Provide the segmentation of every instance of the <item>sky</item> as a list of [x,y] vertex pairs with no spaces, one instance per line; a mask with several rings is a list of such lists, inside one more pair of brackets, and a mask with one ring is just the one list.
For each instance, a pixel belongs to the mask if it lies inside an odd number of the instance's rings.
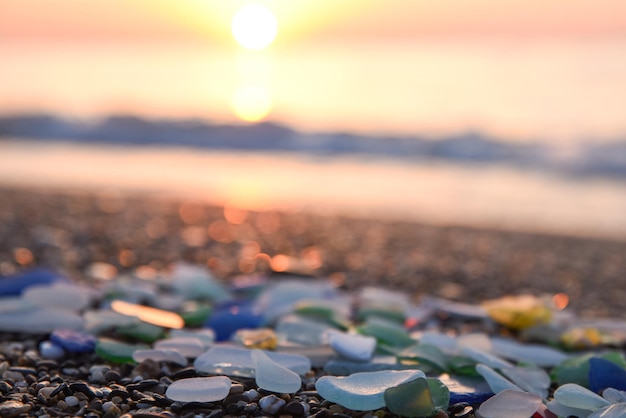
[[[626,134],[626,121],[622,110],[626,87],[626,2],[617,0],[317,0],[89,0],[5,0],[0,3],[0,113],[45,112],[81,118],[101,117],[118,112],[158,118],[199,118],[231,123],[252,117],[280,122],[308,131],[336,130],[386,134],[441,133],[476,130],[516,140],[539,139],[569,140],[614,138]],[[253,2],[265,5],[277,16],[279,34],[269,48],[252,52],[238,45],[231,33],[231,22],[237,10]]]

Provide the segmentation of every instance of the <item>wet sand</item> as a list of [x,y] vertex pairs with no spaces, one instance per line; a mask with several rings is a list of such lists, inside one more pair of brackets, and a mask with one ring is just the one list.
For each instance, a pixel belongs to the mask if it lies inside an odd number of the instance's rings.
[[408,291],[417,298],[425,294],[472,302],[510,294],[532,293],[537,295],[563,293],[569,295],[571,308],[584,317],[621,316],[626,293],[626,242],[574,237],[405,222],[317,215],[298,212],[254,212],[214,206],[195,201],[159,198],[146,195],[109,193],[97,195],[82,191],[0,187],[0,276],[35,266],[46,266],[80,279],[92,274],[126,273],[151,274],[179,260],[208,266],[215,275],[226,280],[241,274],[292,272],[330,277],[350,289],[370,284]]

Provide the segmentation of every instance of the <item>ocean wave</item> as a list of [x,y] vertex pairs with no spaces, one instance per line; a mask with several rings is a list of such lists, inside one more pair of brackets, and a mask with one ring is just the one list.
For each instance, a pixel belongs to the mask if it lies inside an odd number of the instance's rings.
[[436,160],[467,165],[503,165],[525,170],[542,170],[567,176],[590,177],[596,176],[626,179],[626,138],[603,142],[581,141],[566,148],[543,141],[513,142],[475,132],[433,138],[424,136],[385,136],[361,135],[341,132],[319,133],[304,133],[276,123],[266,122],[248,125],[233,125],[215,124],[200,120],[153,120],[130,116],[112,116],[102,120],[89,122],[64,119],[49,115],[18,115],[0,117],[0,137],[21,137],[44,140],[60,140],[102,144],[171,147],[269,152],[287,151],[325,157],[352,155],[370,158],[388,158],[419,162]]

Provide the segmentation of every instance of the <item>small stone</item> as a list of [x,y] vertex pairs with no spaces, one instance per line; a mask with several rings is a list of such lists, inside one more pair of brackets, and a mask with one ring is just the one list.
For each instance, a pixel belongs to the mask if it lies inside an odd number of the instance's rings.
[[511,418],[529,418],[539,409],[542,404],[542,400],[539,396],[529,393],[511,390],[506,390],[497,394],[483,403],[476,412],[476,415],[481,418],[500,418],[504,417]]
[[215,377],[207,377],[183,379],[174,382],[167,388],[166,397],[174,401],[187,402],[209,402],[220,401],[227,397],[230,390],[231,384],[230,378],[223,376],[217,376]]
[[295,416],[303,416],[307,414],[310,410],[309,404],[302,402],[292,401],[285,405],[283,412],[290,415]]
[[259,392],[255,389],[250,389],[250,390],[243,392],[243,394],[247,399],[249,402],[256,401],[260,396]]
[[94,365],[89,368],[89,381],[92,383],[106,383],[107,381],[105,377],[105,373],[110,370],[110,367],[105,365]]
[[83,382],[74,382],[69,385],[70,392],[73,392],[75,396],[77,393],[81,393],[85,395],[90,399],[91,399],[97,396],[97,394],[94,389],[90,386]]
[[255,367],[255,379],[258,386],[262,389],[279,393],[296,393],[301,387],[302,382],[300,376],[292,371],[284,367],[280,364],[270,359],[266,353],[260,350],[253,350],[251,354]]
[[406,370],[402,371],[384,371],[364,373],[356,373],[346,377],[324,376],[319,379],[316,383],[316,388],[320,395],[325,399],[353,410],[362,411],[374,410],[385,406],[384,393],[387,389],[415,379],[419,377],[425,377],[424,372],[417,370]]
[[276,414],[281,410],[286,403],[286,401],[280,398],[275,395],[269,395],[260,399],[258,404],[262,411],[266,413],[271,415]]
[[4,418],[11,418],[19,416],[21,414],[28,413],[32,408],[30,404],[26,404],[18,401],[12,400],[8,400],[0,403],[0,416]]
[[50,336],[50,340],[55,344],[70,352],[77,353],[86,353],[95,351],[96,339],[93,335],[83,332],[70,329],[55,329]]
[[104,373],[104,377],[107,382],[118,382],[121,378],[121,374],[115,370],[110,370]]
[[77,397],[73,396],[68,396],[64,398],[65,403],[70,407],[73,407],[78,405],[79,403],[79,401]]
[[142,379],[134,383],[126,385],[126,389],[130,392],[137,391],[154,390],[152,389],[156,387],[155,386],[159,385],[159,381],[155,379]]
[[492,319],[500,324],[513,329],[525,329],[534,326],[547,323],[552,317],[552,311],[545,301],[532,295],[519,295],[517,296],[508,296],[497,299],[483,302],[483,306]]

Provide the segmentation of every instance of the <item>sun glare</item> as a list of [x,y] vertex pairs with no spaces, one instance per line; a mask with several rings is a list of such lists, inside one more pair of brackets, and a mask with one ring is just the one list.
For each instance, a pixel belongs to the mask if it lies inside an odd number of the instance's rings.
[[277,35],[278,27],[277,20],[273,12],[265,6],[258,4],[253,4],[241,8],[235,15],[232,21],[231,27],[233,35],[238,44],[243,47],[248,49],[259,50],[265,48],[271,44]]
[[242,85],[236,92],[232,100],[231,104],[236,115],[241,119],[248,122],[256,122],[261,120],[267,116],[271,110],[272,104],[271,96],[265,87],[258,85]]

